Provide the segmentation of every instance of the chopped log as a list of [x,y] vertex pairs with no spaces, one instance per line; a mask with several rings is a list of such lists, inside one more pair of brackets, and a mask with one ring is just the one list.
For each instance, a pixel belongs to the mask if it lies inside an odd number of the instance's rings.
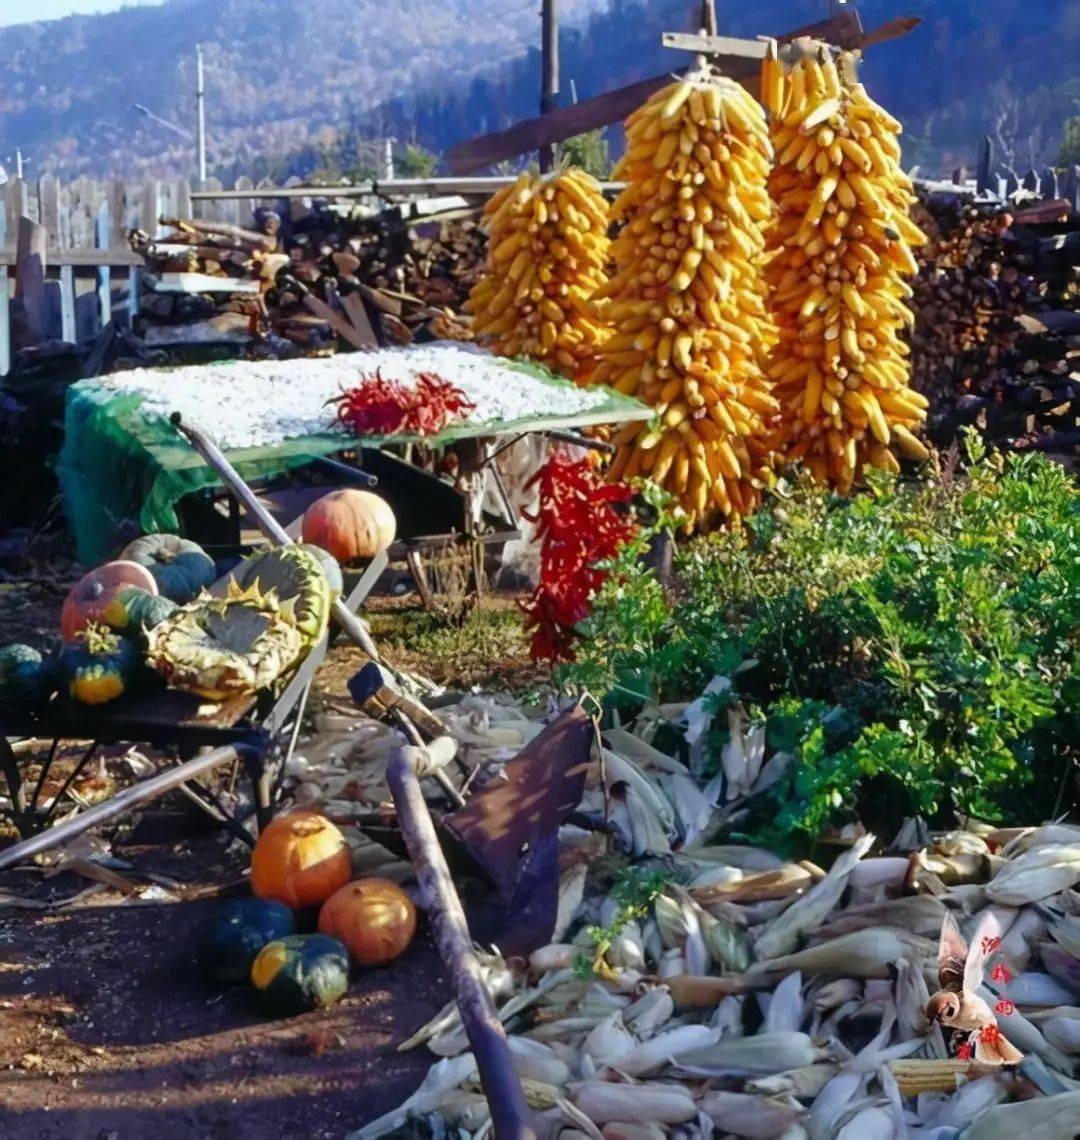
[[357,291],[340,298],[341,304],[349,318],[362,338],[372,347],[377,347],[379,342],[365,308],[363,300]]
[[276,252],[279,243],[277,235],[257,232],[227,223],[207,221],[196,219],[171,219],[162,217],[159,223],[195,233],[230,238],[237,242],[268,252]]
[[304,298],[303,303],[311,312],[325,320],[341,338],[358,350],[364,350],[372,347],[350,323],[319,298],[310,293]]
[[15,286],[15,297],[21,300],[27,329],[35,340],[43,339],[48,333],[48,312],[45,285],[46,254],[48,233],[44,227],[33,222],[27,216],[21,216],[18,223]]

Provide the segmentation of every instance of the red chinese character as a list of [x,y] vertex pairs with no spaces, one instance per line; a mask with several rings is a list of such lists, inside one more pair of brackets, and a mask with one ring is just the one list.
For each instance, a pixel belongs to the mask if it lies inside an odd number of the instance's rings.
[[984,936],[981,942],[983,953],[987,955],[992,953],[1000,947],[1001,943],[1001,937],[996,937]]
[[982,1027],[980,1031],[980,1038],[981,1042],[991,1047],[996,1047],[1000,1043],[1001,1037],[1000,1031],[996,1023],[992,1023]]
[[962,1043],[957,1049],[957,1055],[958,1059],[966,1061],[971,1059],[972,1055],[972,1049],[969,1043]]
[[1008,983],[1013,977],[1011,970],[1003,963],[994,965],[991,975],[993,981],[1001,983]]
[[1013,1002],[1006,999],[1002,999],[997,1002],[995,1006],[995,1012],[999,1014],[1010,1015],[1015,1012],[1015,1006]]

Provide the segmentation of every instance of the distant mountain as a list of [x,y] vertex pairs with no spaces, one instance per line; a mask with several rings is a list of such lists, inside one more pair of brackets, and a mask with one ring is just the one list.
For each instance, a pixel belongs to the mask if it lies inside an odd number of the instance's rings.
[[[331,145],[342,124],[397,93],[492,69],[520,55],[539,36],[538,4],[508,0],[171,0],[162,6],[0,28],[0,155],[19,146],[34,159],[36,171],[112,175],[190,173],[191,142],[140,114],[132,105],[138,102],[165,120],[192,128],[195,43],[204,44],[210,158],[212,166]],[[568,19],[587,10],[588,0],[563,0]]]
[[[536,113],[539,83],[539,0],[171,0],[161,6],[0,29],[0,157],[19,145],[35,160],[32,170],[101,176],[190,173],[192,144],[133,108],[139,102],[164,120],[192,124],[195,43],[204,43],[211,165],[227,172],[277,176],[317,168],[324,160],[354,169],[363,166],[365,142],[388,132],[442,152],[458,141]],[[923,15],[924,23],[904,40],[871,48],[863,69],[868,86],[906,125],[906,160],[941,169],[974,158],[980,136],[1000,127],[1019,167],[1054,156],[1064,119],[1080,113],[1080,2],[1066,0],[860,0],[858,7],[868,30],[899,15]],[[660,32],[694,27],[698,0],[561,0],[563,101],[569,101],[572,78],[580,99],[679,65],[684,58],[660,47]],[[825,0],[717,0],[721,29],[739,35],[779,32],[823,17]]]
[[[860,0],[856,5],[867,32],[899,16],[921,16],[924,22],[903,39],[869,48],[861,73],[873,95],[905,123],[905,160],[945,172],[961,162],[974,163],[982,134],[1000,135],[1020,169],[1056,156],[1065,119],[1080,114],[1080,1],[1040,0],[1036,5],[1014,0]],[[660,32],[694,28],[698,4],[685,0],[612,0],[611,5],[562,37],[563,102],[568,100],[570,77],[582,98],[680,65],[680,55],[660,47]],[[481,131],[496,130],[535,113],[539,75],[539,55],[534,46],[499,74],[460,79],[456,89],[436,88],[410,92],[381,109],[396,132],[415,130],[423,143],[440,151]],[[826,6],[821,0],[758,0],[753,4],[716,0],[721,31],[735,35],[778,34],[823,18]]]

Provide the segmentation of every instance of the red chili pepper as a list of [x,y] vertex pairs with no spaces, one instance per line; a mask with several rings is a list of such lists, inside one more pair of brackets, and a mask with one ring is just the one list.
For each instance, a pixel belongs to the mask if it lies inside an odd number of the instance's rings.
[[363,376],[358,386],[346,390],[333,403],[337,404],[336,420],[344,428],[359,436],[371,435],[376,436],[397,434],[426,435],[437,434],[450,424],[467,416],[476,407],[463,392],[448,381],[432,373],[419,373],[415,387],[411,390],[399,382],[385,380],[378,368],[373,375]]
[[528,516],[538,526],[541,543],[540,581],[532,596],[523,604],[527,629],[533,630],[531,656],[536,661],[574,660],[575,627],[588,616],[590,600],[608,575],[595,564],[613,557],[621,545],[636,533],[636,523],[613,509],[612,504],[629,501],[634,492],[629,486],[604,483],[586,460],[576,460],[556,451],[531,482],[538,485],[540,504],[538,516]]

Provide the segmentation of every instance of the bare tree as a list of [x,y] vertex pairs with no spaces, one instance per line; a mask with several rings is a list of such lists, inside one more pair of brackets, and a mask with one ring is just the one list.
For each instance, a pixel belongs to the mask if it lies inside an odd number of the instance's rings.
[[1017,141],[1019,132],[1020,101],[1002,84],[995,89],[993,106],[994,120],[994,140],[1001,158],[1001,166],[1019,182],[1020,176],[1016,168]]

